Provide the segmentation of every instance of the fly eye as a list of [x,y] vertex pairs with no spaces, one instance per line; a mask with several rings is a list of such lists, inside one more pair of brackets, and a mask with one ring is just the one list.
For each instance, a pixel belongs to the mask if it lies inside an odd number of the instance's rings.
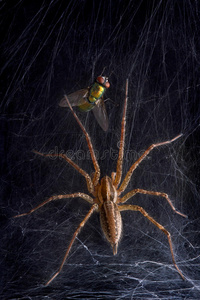
[[101,83],[99,84],[104,84],[105,80],[105,77],[99,76],[98,76],[96,80],[97,80],[97,82]]
[[111,87],[110,86],[110,83],[108,82],[107,82],[103,85],[107,88]]

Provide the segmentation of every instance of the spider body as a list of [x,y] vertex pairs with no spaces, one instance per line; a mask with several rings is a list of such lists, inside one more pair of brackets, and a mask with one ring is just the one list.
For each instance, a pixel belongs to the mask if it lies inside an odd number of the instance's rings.
[[100,202],[99,207],[100,217],[100,221],[102,229],[106,238],[111,245],[113,249],[113,255],[117,254],[117,249],[119,241],[121,237],[122,231],[122,220],[120,212],[118,208],[117,202],[118,198],[117,191],[113,183],[112,178],[106,176],[101,179],[101,183],[98,188],[98,199]]
[[147,149],[131,166],[121,183],[125,138],[125,133],[126,117],[128,93],[128,79],[126,82],[126,92],[121,127],[121,133],[119,153],[116,171],[111,173],[111,177],[105,176],[100,180],[100,169],[89,135],[79,119],[73,110],[67,96],[64,97],[75,118],[82,130],[85,136],[92,160],[95,171],[92,177],[80,167],[65,154],[45,154],[35,151],[35,153],[45,157],[58,157],[63,159],[79,172],[86,180],[88,191],[90,195],[80,192],[70,194],[58,195],[52,196],[28,212],[14,216],[17,217],[21,217],[32,213],[41,207],[52,201],[61,199],[76,198],[78,197],[84,199],[92,205],[85,217],[76,230],[70,242],[61,264],[58,270],[45,285],[47,285],[54,280],[54,279],[61,271],[74,242],[80,231],[92,214],[96,211],[100,213],[100,221],[102,229],[106,238],[112,247],[114,256],[117,252],[118,246],[122,232],[122,223],[121,212],[126,210],[137,211],[139,212],[159,229],[167,236],[173,262],[176,269],[182,278],[184,279],[184,277],[177,265],[175,261],[170,233],[160,224],[147,213],[141,206],[129,204],[123,204],[138,193],[146,195],[151,195],[161,197],[166,200],[174,212],[184,217],[187,217],[175,209],[169,197],[166,193],[148,190],[146,190],[139,188],[133,190],[120,197],[121,193],[125,191],[128,184],[134,171],[138,166],[153,149],[163,145],[170,144],[183,135],[181,134],[170,140],[151,145]]

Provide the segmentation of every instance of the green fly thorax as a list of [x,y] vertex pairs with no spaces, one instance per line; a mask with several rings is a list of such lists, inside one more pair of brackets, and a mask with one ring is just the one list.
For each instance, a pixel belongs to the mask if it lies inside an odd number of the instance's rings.
[[91,87],[89,91],[89,94],[88,99],[90,103],[94,103],[103,96],[104,92],[105,92],[106,88],[97,82],[95,82]]
[[79,110],[82,111],[86,112],[92,110],[94,108],[95,102],[101,98],[105,92],[107,88],[101,84],[96,81],[89,89],[87,99],[88,101],[78,106]]

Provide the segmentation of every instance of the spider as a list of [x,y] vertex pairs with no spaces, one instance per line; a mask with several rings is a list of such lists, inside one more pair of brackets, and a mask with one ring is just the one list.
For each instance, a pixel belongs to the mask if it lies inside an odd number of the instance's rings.
[[106,238],[110,244],[113,250],[113,254],[117,255],[118,246],[122,232],[122,223],[121,212],[129,210],[134,211],[138,211],[146,218],[156,226],[167,236],[173,263],[180,276],[184,279],[183,275],[176,263],[173,251],[171,236],[169,232],[160,224],[149,215],[141,206],[129,204],[123,204],[126,202],[137,193],[157,196],[166,199],[174,212],[184,217],[188,217],[182,213],[177,211],[173,205],[169,197],[166,193],[137,188],[132,190],[121,197],[120,196],[125,190],[129,182],[134,171],[138,166],[153,149],[163,145],[170,144],[182,136],[181,134],[170,140],[151,145],[147,149],[132,165],[125,176],[124,180],[121,183],[122,175],[123,160],[124,150],[125,136],[126,116],[128,96],[128,78],[126,81],[126,87],[125,96],[121,126],[121,131],[120,144],[116,172],[112,172],[110,177],[106,176],[100,179],[100,168],[96,158],[92,143],[89,135],[71,106],[66,95],[65,96],[68,105],[85,136],[92,160],[95,171],[93,175],[91,176],[82,169],[65,154],[45,154],[34,150],[33,152],[44,157],[59,157],[63,159],[79,172],[86,180],[88,192],[92,195],[90,195],[80,192],[72,193],[74,194],[56,195],[51,197],[26,213],[14,216],[15,218],[31,214],[35,211],[53,200],[72,198],[81,198],[88,202],[92,205],[88,212],[76,230],[70,242],[61,264],[58,270],[45,284],[49,285],[61,271],[77,236],[88,220],[95,211],[100,213],[100,221],[103,232]]

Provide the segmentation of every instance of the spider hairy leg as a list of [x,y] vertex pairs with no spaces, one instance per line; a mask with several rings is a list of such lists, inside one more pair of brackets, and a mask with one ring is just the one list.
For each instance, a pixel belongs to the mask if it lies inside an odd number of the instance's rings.
[[47,154],[42,153],[35,150],[32,150],[34,153],[44,157],[50,157],[50,158],[54,157],[58,157],[64,159],[66,161],[73,167],[82,175],[85,177],[87,185],[88,191],[92,194],[94,190],[94,186],[92,181],[91,178],[87,172],[86,172],[70,159],[67,155],[63,154],[62,153],[58,154],[53,153]]
[[73,244],[75,240],[75,239],[80,232],[82,228],[83,228],[87,221],[91,216],[96,209],[97,211],[98,206],[97,204],[93,204],[89,211],[83,220],[79,225],[75,232],[69,245],[66,252],[59,269],[50,279],[45,285],[47,286],[48,285],[58,276],[61,271],[66,260],[68,256]]
[[151,145],[140,157],[137,161],[133,163],[133,164],[130,168],[125,177],[125,178],[122,183],[118,190],[118,195],[120,195],[126,188],[132,176],[133,172],[138,166],[145,158],[153,149],[163,145],[169,144],[173,142],[182,136],[184,134],[179,134],[179,135],[170,140],[154,144]]
[[168,195],[168,194],[160,192],[144,190],[145,189],[135,189],[129,192],[120,199],[120,197],[118,202],[120,203],[124,203],[130,199],[132,197],[138,193],[143,194],[154,195],[156,196],[165,198],[171,207],[174,212],[182,216],[183,217],[187,218],[188,217],[184,214],[176,210],[176,209],[172,203]]
[[91,204],[93,204],[93,198],[86,194],[78,192],[78,193],[69,194],[63,195],[56,195],[49,198],[34,208],[29,211],[29,212],[17,215],[12,218],[16,218],[24,216],[31,214],[43,206],[52,201],[56,200],[72,198],[81,198],[85,200]]
[[160,224],[156,221],[150,216],[149,215],[143,208],[137,205],[121,205],[123,206],[119,206],[119,210],[122,211],[130,210],[134,211],[138,211],[151,222],[156,226],[167,236],[169,245],[170,247],[171,254],[173,263],[176,269],[184,281],[185,279],[185,278],[181,271],[178,267],[175,260],[172,243],[171,236],[171,234]]
[[95,170],[95,174],[93,178],[93,182],[94,186],[96,186],[99,180],[100,176],[100,168],[97,160],[95,154],[92,143],[90,137],[85,128],[74,111],[66,95],[64,95],[65,98],[67,102],[69,107],[73,114],[76,120],[83,132],[86,138],[86,139],[90,153],[93,163],[94,168]]
[[119,153],[118,157],[117,164],[116,174],[114,182],[115,187],[117,188],[121,181],[122,173],[123,162],[124,150],[125,137],[126,121],[127,102],[128,100],[128,80],[127,78],[126,83],[125,97],[124,104],[123,113],[121,125],[121,133],[120,142]]
[[111,175],[112,182],[114,182],[116,176],[116,172],[112,172]]

